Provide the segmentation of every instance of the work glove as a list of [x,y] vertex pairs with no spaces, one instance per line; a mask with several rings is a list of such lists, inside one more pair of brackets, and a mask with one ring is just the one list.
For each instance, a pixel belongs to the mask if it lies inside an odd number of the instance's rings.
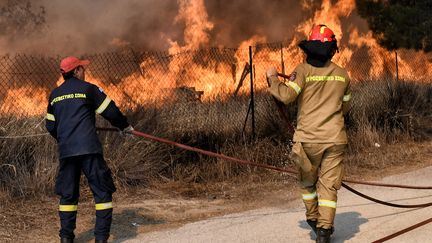
[[125,136],[130,135],[128,136],[132,136],[132,131],[134,131],[134,128],[130,125],[124,129],[121,131],[120,130],[120,135],[124,137]]
[[268,78],[273,77],[277,77],[277,72],[276,68],[272,67],[266,70],[266,77]]

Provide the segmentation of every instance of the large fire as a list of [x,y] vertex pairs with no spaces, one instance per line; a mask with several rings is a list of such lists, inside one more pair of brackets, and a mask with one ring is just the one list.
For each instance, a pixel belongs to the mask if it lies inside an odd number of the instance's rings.
[[46,112],[47,102],[48,90],[43,88],[37,88],[29,86],[23,86],[19,88],[11,89],[7,90],[5,97],[0,105],[0,112],[3,114],[7,113],[11,115],[15,115],[19,116],[23,114],[32,115],[37,115],[42,114]]
[[[231,61],[219,60],[212,57],[211,51],[203,52],[203,56],[198,61],[187,58],[181,53],[196,52],[209,46],[210,32],[215,25],[210,21],[203,0],[178,0],[179,11],[175,21],[185,22],[184,41],[180,45],[178,41],[168,40],[171,46],[168,51],[169,55],[169,64],[164,66],[157,59],[149,58],[140,63],[141,74],[135,74],[122,78],[120,83],[108,85],[88,73],[87,80],[103,88],[119,105],[134,107],[138,104],[164,105],[163,100],[175,96],[176,89],[183,87],[192,87],[197,91],[202,91],[200,98],[202,102],[213,101],[215,97],[232,96],[237,87],[249,57],[248,47],[267,42],[266,36],[257,35],[242,42],[238,48]],[[365,79],[378,79],[385,73],[393,72],[395,66],[389,67],[389,63],[394,64],[395,53],[390,52],[380,47],[372,37],[372,32],[362,33],[354,26],[343,27],[343,18],[355,13],[355,0],[343,0],[337,1],[323,0],[320,9],[314,12],[313,16],[298,25],[296,31],[303,36],[295,36],[290,43],[281,50],[268,48],[254,49],[255,85],[256,90],[263,90],[267,87],[264,78],[265,71],[268,67],[275,66],[281,71],[281,56],[284,56],[285,72],[291,72],[297,64],[303,61],[303,54],[297,46],[298,41],[306,36],[314,24],[325,24],[334,30],[338,40],[345,38],[348,44],[340,47],[340,51],[333,60],[338,64],[347,68],[353,80],[358,81]],[[399,79],[431,80],[432,72],[432,64],[424,53],[416,53],[415,60],[409,59],[404,55],[407,51],[400,50],[398,54]],[[47,90],[35,90],[27,97],[19,97],[32,101],[14,109],[27,110],[30,115],[40,114],[46,108],[40,109],[42,103],[46,105]],[[2,112],[11,110],[7,108],[13,103],[17,94],[21,94],[22,90],[9,90],[0,108]],[[370,66],[364,69],[360,69],[354,66],[364,61],[361,57],[367,58]],[[250,83],[245,81],[238,93],[245,94],[250,90]],[[302,7],[307,10],[313,8],[307,1],[302,1]],[[218,52],[223,52],[224,48],[215,48]],[[423,64],[420,68],[412,63]],[[57,83],[61,85],[61,77]]]

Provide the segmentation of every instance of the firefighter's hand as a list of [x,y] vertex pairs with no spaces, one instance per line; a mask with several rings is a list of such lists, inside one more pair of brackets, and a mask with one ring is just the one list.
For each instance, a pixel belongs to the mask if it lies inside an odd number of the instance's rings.
[[120,132],[121,135],[123,136],[130,135],[130,136],[132,135],[132,131],[134,131],[134,128],[130,125],[121,131]]
[[266,77],[268,78],[273,77],[277,77],[277,72],[276,68],[272,67],[268,69],[267,69],[266,73]]

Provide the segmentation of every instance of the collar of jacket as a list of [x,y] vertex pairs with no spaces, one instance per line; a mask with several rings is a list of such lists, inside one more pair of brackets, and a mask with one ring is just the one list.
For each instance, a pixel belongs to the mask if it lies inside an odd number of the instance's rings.
[[65,82],[72,81],[81,80],[76,78],[76,77],[71,77],[65,80],[63,81]]

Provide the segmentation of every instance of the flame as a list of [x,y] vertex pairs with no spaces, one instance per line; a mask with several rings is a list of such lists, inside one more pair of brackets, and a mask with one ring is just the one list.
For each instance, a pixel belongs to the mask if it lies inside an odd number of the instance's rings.
[[7,114],[11,115],[20,116],[24,114],[30,116],[42,114],[46,112],[47,102],[47,97],[49,93],[49,90],[44,88],[40,88],[29,86],[23,86],[19,88],[12,89],[8,89],[5,95],[4,102],[0,106],[0,112],[3,114]]
[[[432,64],[431,59],[425,54],[420,54],[413,56],[411,55],[405,50],[399,52],[398,66],[399,72],[399,78],[407,80],[417,80],[425,82],[430,82],[432,75]],[[414,68],[412,63],[416,63],[419,65]]]
[[[364,73],[364,76],[370,78],[379,78],[384,72],[385,67],[387,63],[391,63],[391,58],[386,55],[387,51],[383,48],[378,45],[376,41],[372,37],[372,32],[369,32],[365,35],[360,35],[357,30],[353,30],[351,34],[349,44],[357,48],[368,47],[362,50],[367,53],[368,58],[371,63],[373,63],[367,73]],[[350,72],[350,75],[353,76],[353,72]],[[353,54],[351,51],[351,55]],[[350,58],[346,60],[350,60]]]
[[[168,56],[161,61],[160,57],[150,55],[139,64],[140,71],[123,78],[120,82],[107,84],[88,73],[86,80],[103,88],[109,96],[115,100],[120,106],[135,109],[138,105],[149,106],[162,106],[176,98],[178,89],[184,87],[203,92],[200,96],[200,102],[210,102],[216,99],[224,99],[232,96],[238,85],[246,64],[249,60],[249,46],[254,46],[268,41],[266,36],[260,35],[253,36],[243,41],[236,50],[227,54],[231,59],[218,60],[215,55],[224,55],[226,49],[220,48],[208,49],[210,42],[210,32],[215,26],[210,20],[203,0],[177,0],[179,11],[174,21],[185,25],[183,42],[174,41],[168,38],[169,45]],[[395,77],[395,52],[390,52],[379,46],[373,37],[371,32],[362,33],[355,25],[348,23],[342,24],[343,20],[349,16],[355,14],[355,0],[334,1],[330,0],[323,0],[320,6],[315,10],[316,5],[311,0],[302,0],[301,5],[305,11],[315,11],[311,16],[296,27],[297,35],[282,49],[262,46],[253,48],[253,56],[255,80],[255,89],[264,90],[267,86],[265,79],[265,70],[272,66],[277,67],[282,72],[281,60],[283,55],[285,72],[290,73],[298,64],[304,60],[304,53],[296,46],[300,40],[305,39],[314,24],[325,24],[333,30],[339,43],[346,43],[340,47],[340,52],[335,55],[333,61],[346,68],[354,81],[361,81],[365,79],[379,79],[383,77]],[[5,101],[1,106],[0,111],[15,114],[23,114],[23,109],[29,114],[39,114],[44,112],[45,108],[40,109],[40,104],[45,104],[48,91],[44,89],[32,87],[22,87],[22,88],[7,90]],[[432,64],[427,55],[422,53],[412,55],[413,51],[398,50],[398,71],[400,79],[429,80],[432,75]],[[250,89],[250,82],[245,81],[239,90],[239,94],[247,94]],[[115,37],[112,41],[112,45],[125,45],[129,44]],[[20,97],[23,102],[16,104],[16,97]],[[56,85],[60,85],[64,80],[60,77]],[[27,89],[32,89],[32,95],[22,95],[28,94]]]
[[209,35],[208,31],[212,29],[214,25],[208,19],[208,15],[204,4],[204,0],[178,0],[179,8],[179,14],[175,17],[175,22],[185,21],[186,27],[184,31],[184,40],[186,44],[184,46],[180,46],[176,41],[168,40],[171,46],[168,53],[173,54],[185,51],[195,50],[204,45],[209,43]]
[[249,54],[248,50],[249,46],[254,46],[259,43],[265,43],[267,42],[266,37],[262,36],[255,35],[249,39],[242,42],[239,46],[238,50],[235,55],[236,59],[237,57],[237,62],[242,63],[249,62]]
[[[340,39],[343,37],[343,32],[341,26],[341,17],[346,17],[351,14],[355,7],[355,0],[341,0],[332,5],[332,0],[323,0],[320,10],[316,11],[313,17],[307,20],[302,23],[297,27],[297,31],[304,33],[307,36],[314,25],[320,24],[324,24],[331,28],[334,32],[337,38]],[[304,8],[309,9],[313,6],[310,5],[303,5]]]

